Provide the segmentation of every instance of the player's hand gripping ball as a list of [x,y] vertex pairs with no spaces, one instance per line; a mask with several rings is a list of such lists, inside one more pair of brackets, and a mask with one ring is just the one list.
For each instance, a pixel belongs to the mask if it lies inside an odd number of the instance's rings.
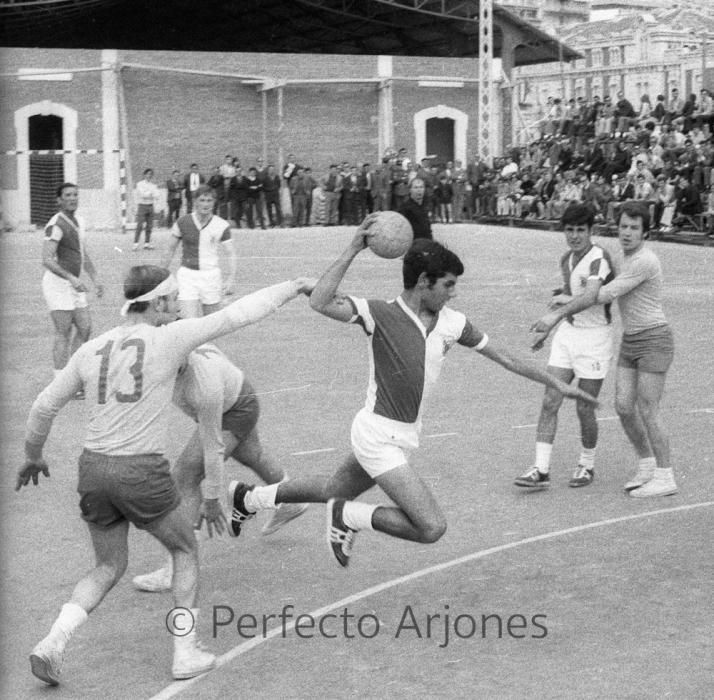
[[380,257],[389,259],[401,257],[406,253],[413,241],[413,233],[411,225],[405,217],[397,212],[391,211],[383,211],[378,214],[375,221],[369,227],[368,245],[374,253]]

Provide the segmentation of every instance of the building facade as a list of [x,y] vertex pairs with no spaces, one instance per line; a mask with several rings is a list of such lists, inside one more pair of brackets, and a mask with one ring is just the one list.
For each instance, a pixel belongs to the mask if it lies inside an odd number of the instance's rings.
[[[478,101],[478,60],[411,57],[234,53],[192,53],[100,50],[2,49],[3,69],[0,132],[2,210],[7,225],[43,224],[56,202],[48,182],[76,181],[82,189],[82,210],[94,227],[116,226],[122,217],[122,193],[125,188],[130,199],[132,186],[147,166],[154,169],[158,183],[163,184],[175,167],[184,174],[195,161],[206,176],[230,153],[249,165],[258,157],[279,167],[290,153],[320,176],[332,162],[379,162],[387,148],[405,148],[412,160],[433,155],[436,161],[467,160],[476,152]],[[493,124],[501,124],[496,104]]]
[[519,68],[515,72],[519,103],[526,115],[534,113],[546,103],[548,97],[572,98],[610,95],[613,99],[621,90],[636,108],[641,96],[646,93],[654,104],[657,94],[669,95],[672,88],[677,87],[682,94],[698,93],[702,87],[714,88],[714,17],[708,12],[679,8],[646,12],[624,12],[621,7],[611,18],[593,21],[564,30],[560,36],[564,42],[581,52],[584,57],[569,64],[553,64]]

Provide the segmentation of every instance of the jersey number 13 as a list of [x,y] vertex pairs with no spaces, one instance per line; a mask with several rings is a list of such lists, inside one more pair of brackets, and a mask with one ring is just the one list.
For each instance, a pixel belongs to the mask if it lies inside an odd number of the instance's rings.
[[[128,372],[134,379],[134,393],[126,393],[117,390],[114,395],[119,403],[129,403],[138,401],[142,397],[143,381],[143,367],[145,351],[145,343],[143,339],[133,338],[122,342],[119,351],[133,351],[135,355],[135,362],[128,367]],[[107,400],[107,390],[110,358],[115,341],[109,341],[95,354],[101,357],[98,385],[98,404],[105,404]]]

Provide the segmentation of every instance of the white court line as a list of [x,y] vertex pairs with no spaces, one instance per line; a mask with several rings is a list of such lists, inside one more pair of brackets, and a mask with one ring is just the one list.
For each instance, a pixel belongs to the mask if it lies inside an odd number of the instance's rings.
[[457,432],[446,432],[442,433],[438,433],[434,434],[424,435],[425,438],[437,438],[454,436],[458,436],[460,434]]
[[[381,592],[432,574],[514,548],[567,535],[623,522],[642,519],[650,516],[713,506],[714,501],[710,501],[655,510],[593,522],[531,537],[479,551],[384,582],[317,609],[307,614],[313,618],[317,618]],[[217,658],[215,667],[219,668],[270,639],[293,629],[295,622],[271,629],[265,636],[254,638],[240,644]],[[149,700],[167,700],[177,695],[209,675],[205,674],[189,680],[173,682]]]
[[300,456],[316,454],[321,453],[335,452],[336,448],[329,447],[331,448],[320,448],[311,450],[295,452],[291,453],[291,456]]
[[696,409],[688,411],[685,413],[690,414],[699,413],[714,414],[714,408],[699,408],[701,409]]
[[[602,422],[609,421],[618,420],[618,416],[609,416],[607,417],[598,417],[596,422]],[[537,424],[526,424],[522,425],[518,425],[512,426],[512,429],[537,428]]]
[[290,391],[294,391],[303,390],[312,386],[312,384],[303,385],[294,387],[289,387],[268,391],[264,391],[254,392],[253,396],[263,396],[273,394],[281,393]]

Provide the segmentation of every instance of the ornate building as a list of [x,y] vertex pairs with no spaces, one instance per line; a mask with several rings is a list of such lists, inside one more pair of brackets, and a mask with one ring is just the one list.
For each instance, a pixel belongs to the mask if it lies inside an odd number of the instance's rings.
[[620,9],[612,18],[575,25],[562,31],[560,37],[564,43],[582,53],[584,57],[569,64],[522,67],[514,73],[520,107],[528,122],[528,115],[543,105],[550,96],[568,99],[572,97],[614,96],[621,90],[636,107],[642,94],[649,94],[653,104],[657,94],[668,95],[674,86],[683,94],[698,93],[702,87],[714,88],[714,16],[705,10],[678,8],[657,10],[650,12],[622,12],[623,3],[600,3],[600,9],[613,9],[616,4]]

